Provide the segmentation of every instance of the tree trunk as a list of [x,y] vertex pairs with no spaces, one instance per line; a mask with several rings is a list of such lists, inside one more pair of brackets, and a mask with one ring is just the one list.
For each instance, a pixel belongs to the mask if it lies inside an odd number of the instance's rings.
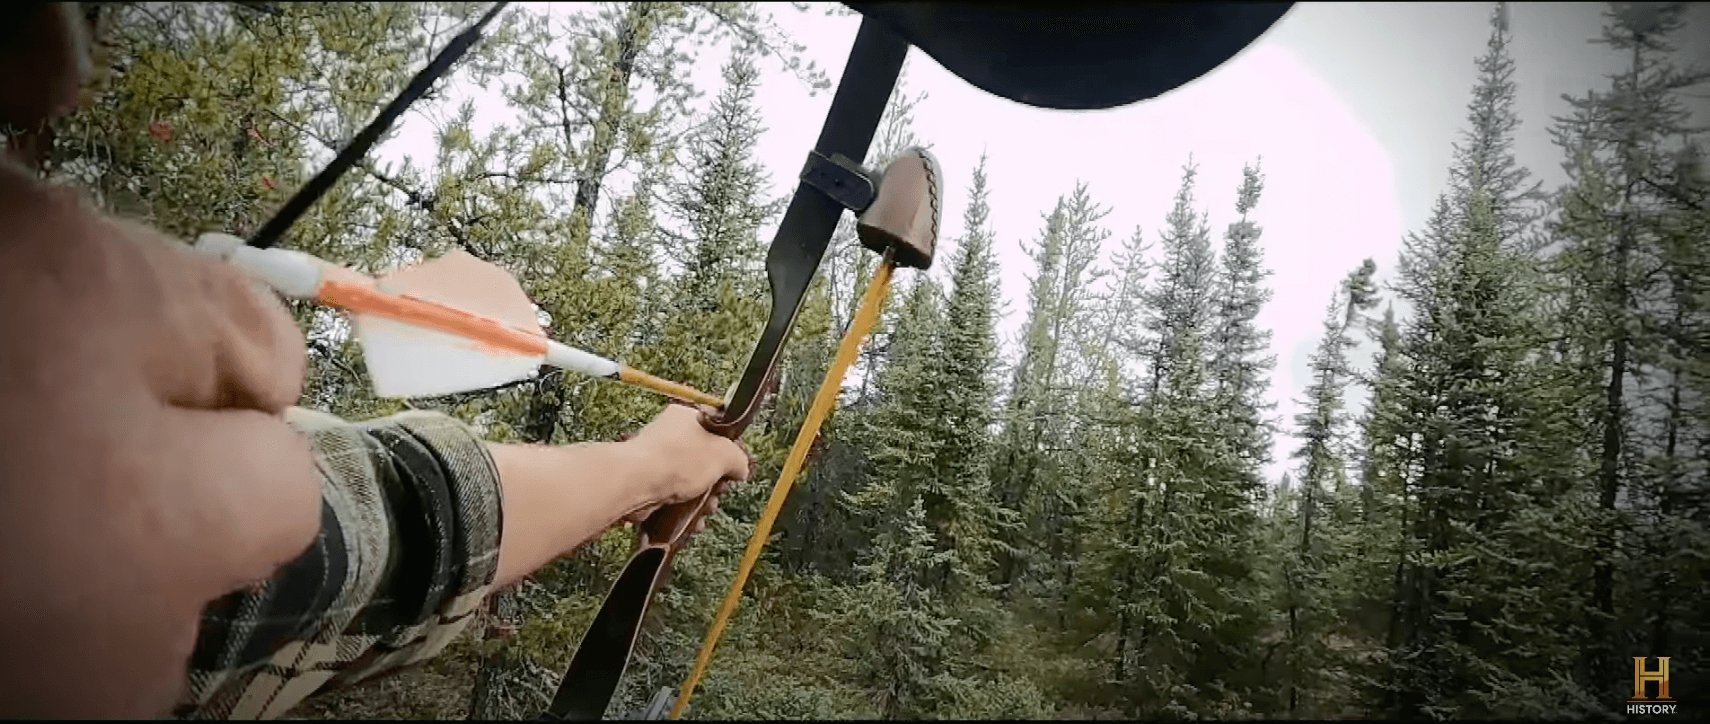
[[[1610,344],[1609,373],[1605,387],[1599,472],[1599,506],[1606,516],[1601,531],[1602,554],[1594,567],[1592,599],[1596,612],[1589,625],[1592,642],[1590,647],[1592,680],[1598,682],[1613,681],[1619,673],[1613,659],[1615,647],[1611,627],[1614,620],[1614,556],[1619,533],[1613,518],[1621,485],[1620,465],[1624,441],[1625,407],[1624,393],[1630,346],[1625,324],[1617,319]],[[1618,316],[1624,316],[1628,308],[1627,266],[1633,243],[1630,224],[1631,183],[1629,183],[1623,201],[1624,226],[1617,243],[1614,265],[1615,284],[1609,301]]]
[[[502,691],[512,684],[511,673],[516,667],[514,656],[508,646],[495,647],[482,657],[472,690],[468,718],[472,721],[489,721],[511,719],[523,715],[522,712],[507,711],[503,704]],[[512,591],[505,590],[490,597],[487,611],[483,613],[486,625],[483,635],[484,641],[493,642],[505,638],[521,617]]]

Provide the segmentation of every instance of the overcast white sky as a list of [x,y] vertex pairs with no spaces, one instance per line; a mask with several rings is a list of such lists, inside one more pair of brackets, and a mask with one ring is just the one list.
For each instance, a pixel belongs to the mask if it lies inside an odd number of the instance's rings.
[[[1118,109],[1095,112],[1044,111],[997,98],[964,83],[919,51],[911,51],[905,82],[910,93],[927,93],[914,112],[914,134],[929,143],[948,174],[944,240],[960,236],[970,174],[982,151],[989,153],[992,216],[1009,314],[1001,325],[1007,340],[1024,320],[1027,261],[1019,242],[1038,236],[1042,214],[1083,180],[1095,200],[1112,209],[1105,219],[1113,246],[1140,225],[1154,242],[1179,183],[1181,167],[1191,153],[1200,170],[1196,195],[1218,239],[1232,218],[1243,164],[1262,156],[1267,188],[1256,211],[1275,296],[1257,321],[1273,332],[1272,351],[1279,357],[1270,392],[1283,428],[1269,476],[1279,478],[1296,443],[1286,434],[1307,380],[1306,360],[1321,332],[1322,313],[1338,281],[1367,256],[1389,277],[1405,230],[1418,227],[1446,178],[1450,154],[1475,77],[1474,58],[1485,49],[1491,3],[1302,3],[1246,51],[1212,73],[1164,97]],[[1586,43],[1600,28],[1601,3],[1516,3],[1510,15],[1523,125],[1517,147],[1520,160],[1552,188],[1563,178],[1543,123],[1568,109],[1559,96],[1602,86],[1601,76],[1621,67],[1606,49]],[[757,99],[767,127],[756,154],[771,172],[773,193],[784,193],[818,134],[832,95],[810,96],[805,85],[773,64],[766,67]],[[826,15],[823,6],[802,13],[784,3],[766,3],[776,21],[836,81],[861,19]],[[431,127],[409,121],[382,157],[431,161]],[[720,56],[708,54],[696,65],[695,82],[709,98],[718,91]],[[1703,28],[1710,13],[1698,7],[1694,25]],[[1690,53],[1710,65],[1702,41]],[[937,256],[950,259],[948,243]]]

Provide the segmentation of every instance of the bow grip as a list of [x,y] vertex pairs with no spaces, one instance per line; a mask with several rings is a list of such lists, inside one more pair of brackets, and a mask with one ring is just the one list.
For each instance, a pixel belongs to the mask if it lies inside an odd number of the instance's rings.
[[[661,545],[674,550],[682,545],[694,521],[705,514],[710,498],[731,481],[725,479],[709,489],[696,500],[661,507],[649,516],[638,528],[638,548]],[[716,410],[703,406],[695,406],[700,412],[699,421],[705,430],[732,440],[738,440],[752,422],[761,405],[757,403],[742,412],[733,414],[730,410]],[[778,380],[777,369],[773,368],[762,385],[757,400],[763,400],[765,396],[776,391]],[[750,478],[755,462],[750,456]],[[672,404],[689,404],[674,400]]]

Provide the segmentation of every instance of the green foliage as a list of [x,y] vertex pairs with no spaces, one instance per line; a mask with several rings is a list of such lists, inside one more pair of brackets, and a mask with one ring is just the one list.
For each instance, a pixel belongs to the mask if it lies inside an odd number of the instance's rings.
[[[1670,57],[1671,41],[1685,37],[1683,6],[1612,5],[1599,43],[1624,56],[1628,67],[1611,77],[1609,86],[1569,99],[1574,112],[1553,128],[1570,181],[1556,196],[1557,215],[1548,223],[1548,236],[1558,247],[1548,270],[1553,310],[1564,332],[1558,351],[1560,385],[1574,394],[1563,399],[1560,431],[1588,452],[1579,460],[1583,478],[1596,481],[1578,490],[1597,509],[1581,511],[1596,543],[1580,554],[1593,571],[1585,625],[1591,640],[1583,655],[1595,677],[1616,678],[1626,650],[1638,647],[1688,657],[1710,645],[1702,629],[1685,623],[1702,616],[1701,595],[1678,587],[1685,581],[1701,582],[1703,543],[1704,506],[1691,501],[1704,489],[1705,465],[1689,451],[1705,449],[1702,398],[1692,391],[1705,389],[1704,235],[1706,215],[1698,156],[1706,131],[1691,124],[1690,100],[1710,82],[1710,70],[1677,66]],[[1619,694],[1607,680],[1594,689],[1605,697]]]
[[1055,585],[1073,569],[1039,571],[1039,575],[1028,576],[1029,558],[1049,568],[1060,568],[1071,559],[1064,547],[1074,541],[1075,509],[1082,504],[1082,491],[1066,467],[1074,464],[1071,457],[1058,453],[1069,449],[1077,419],[1068,409],[1073,399],[1057,390],[1074,388],[1079,363],[1075,342],[1088,333],[1092,299],[1088,291],[1105,273],[1092,265],[1109,233],[1098,223],[1109,211],[1093,201],[1085,183],[1079,183],[1069,197],[1061,197],[1046,221],[1040,240],[1030,251],[1037,268],[1031,283],[1028,312],[1020,356],[1012,368],[1012,380],[1000,421],[1001,431],[994,463],[994,488],[999,506],[1020,516],[1000,544],[1002,551],[997,580],[1008,596],[1041,588],[1067,591]]
[[1549,583],[1521,552],[1539,545],[1544,532],[1515,516],[1550,502],[1539,468],[1528,468],[1518,451],[1546,448],[1555,441],[1537,436],[1548,412],[1540,405],[1537,319],[1529,313],[1528,257],[1522,236],[1536,215],[1536,195],[1508,150],[1516,127],[1507,30],[1497,15],[1461,142],[1457,146],[1449,191],[1440,202],[1426,234],[1410,244],[1404,256],[1402,295],[1416,310],[1401,332],[1401,345],[1408,362],[1399,372],[1400,427],[1422,433],[1407,459],[1416,512],[1408,517],[1408,552],[1418,557],[1403,563],[1397,597],[1399,640],[1395,644],[1396,707],[1402,715],[1440,711],[1484,712],[1478,699],[1489,683],[1503,676],[1526,676],[1570,663],[1550,657],[1530,660],[1513,647],[1522,638],[1547,647],[1551,636],[1571,636],[1572,620],[1550,631],[1536,631],[1533,624],[1555,600],[1545,585],[1522,592],[1513,588],[1516,580]]
[[994,370],[999,359],[996,326],[1000,303],[993,234],[989,224],[989,191],[983,156],[973,175],[960,238],[950,262],[953,288],[948,297],[938,353],[926,358],[931,397],[923,403],[937,410],[934,470],[926,491],[937,521],[943,521],[942,544],[955,550],[962,569],[958,583],[962,593],[983,594],[994,564],[995,537],[1010,527],[1013,513],[994,504],[988,472],[993,452],[991,429],[998,389]]
[[1337,681],[1356,665],[1331,643],[1347,606],[1343,599],[1350,587],[1334,575],[1336,570],[1359,558],[1359,540],[1343,442],[1346,422],[1343,393],[1353,373],[1347,354],[1354,344],[1349,331],[1376,302],[1372,280],[1376,265],[1369,259],[1344,279],[1327,310],[1323,338],[1308,362],[1313,376],[1295,424],[1301,445],[1292,456],[1300,461],[1296,487],[1285,504],[1292,514],[1278,517],[1282,532],[1277,541],[1288,551],[1280,556],[1278,608],[1284,612],[1286,624],[1282,655],[1278,657],[1287,667],[1284,683],[1287,710],[1293,715],[1326,712],[1344,692]]
[[[1217,248],[1190,156],[1173,206],[1149,238],[1139,228],[1108,250],[1103,207],[1083,183],[1057,200],[1025,248],[1032,265],[1021,335],[1008,350],[997,341],[999,241],[984,160],[968,177],[966,212],[934,275],[902,273],[715,656],[689,716],[716,719],[1041,718],[1589,718],[1616,715],[1626,650],[1700,661],[1710,655],[1707,605],[1710,350],[1705,139],[1684,108],[1710,75],[1673,64],[1669,42],[1691,36],[1678,6],[1614,5],[1598,41],[1627,58],[1627,70],[1578,97],[1553,129],[1570,181],[1543,195],[1509,150],[1519,128],[1506,12],[1496,10],[1446,187],[1425,224],[1407,236],[1392,287],[1379,290],[1370,259],[1333,291],[1294,434],[1294,466],[1275,487],[1262,480],[1277,430],[1264,398],[1275,361],[1258,318],[1270,296],[1260,201],[1267,180],[1256,161],[1246,167]],[[717,394],[735,380],[768,310],[761,235],[783,206],[753,152],[766,131],[755,97],[763,73],[781,70],[818,89],[826,79],[756,3],[596,3],[566,11],[511,10],[451,75],[501,91],[511,120],[494,126],[440,89],[420,109],[439,129],[433,155],[394,165],[364,162],[305,217],[286,244],[374,273],[459,248],[516,273],[555,337]],[[280,3],[275,14],[221,4],[110,4],[104,75],[82,111],[60,124],[46,171],[110,208],[180,234],[251,231],[483,6],[471,3]],[[683,680],[876,261],[844,218],[797,322],[779,392],[745,437],[760,473],[721,501],[725,512],[678,558],[609,715],[625,716]],[[522,623],[512,638],[469,635],[421,669],[318,698],[295,713],[309,717],[531,717],[541,709],[632,545],[632,533],[614,529],[501,596],[480,623]],[[500,390],[407,401],[375,399],[347,325],[336,313],[296,306],[311,348],[304,404],[359,419],[422,406],[460,416],[495,441],[611,440],[655,414],[659,399],[629,388],[552,373]],[[866,163],[876,167],[915,144],[913,115],[924,97],[899,80]],[[686,70],[728,50],[720,85],[705,102]],[[1674,687],[1689,692],[1710,681],[1682,666]]]

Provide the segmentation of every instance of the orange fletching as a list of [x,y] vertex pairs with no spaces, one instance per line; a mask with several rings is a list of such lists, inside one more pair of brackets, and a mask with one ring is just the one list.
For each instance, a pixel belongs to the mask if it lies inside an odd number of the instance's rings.
[[496,351],[535,355],[545,355],[548,343],[544,338],[515,329],[503,323],[430,301],[403,295],[390,295],[362,284],[329,280],[322,284],[318,296],[324,302],[353,312],[375,314],[426,327],[438,329],[465,337],[491,347]]

